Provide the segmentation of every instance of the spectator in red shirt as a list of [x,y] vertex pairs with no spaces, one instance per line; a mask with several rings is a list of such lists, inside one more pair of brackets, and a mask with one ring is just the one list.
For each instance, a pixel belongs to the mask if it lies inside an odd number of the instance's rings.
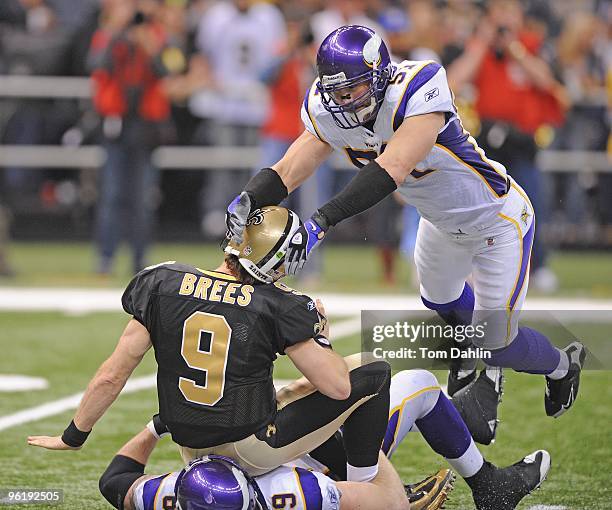
[[[458,92],[468,82],[474,83],[476,90],[475,108],[481,120],[482,130],[477,140],[491,158],[503,163],[512,177],[520,184],[530,197],[541,224],[546,218],[546,210],[541,181],[541,173],[535,163],[538,146],[535,139],[548,126],[561,124],[568,103],[564,88],[554,77],[550,67],[538,54],[543,41],[541,35],[526,28],[522,5],[516,0],[494,0],[488,4],[487,13],[482,19],[475,35],[466,45],[465,52],[449,66],[448,75],[451,87]],[[536,231],[531,265],[534,287],[552,291],[556,286],[556,278],[546,266],[546,253],[540,230]]]
[[[315,76],[313,65],[316,51],[312,34],[303,21],[307,17],[302,9],[293,7],[284,12],[287,25],[287,46],[284,52],[262,77],[263,81],[268,85],[270,101],[269,111],[261,130],[260,141],[262,156],[258,168],[269,166],[282,158],[291,144],[304,130],[300,113],[304,97],[304,91],[308,90]],[[302,216],[310,214],[311,210],[316,209],[327,197],[322,196],[323,191],[331,189],[332,172],[328,164],[324,164],[308,184],[303,186],[287,200],[286,206],[295,210]],[[316,280],[321,268],[321,252],[300,276],[305,279]]]
[[100,29],[94,34],[88,59],[94,84],[94,106],[103,119],[103,144],[108,155],[101,172],[97,222],[98,231],[99,271],[103,275],[110,272],[114,254],[123,234],[131,245],[133,253],[133,270],[137,273],[145,264],[145,254],[149,241],[156,200],[157,174],[151,163],[151,152],[160,142],[170,114],[170,106],[163,87],[163,77],[178,70],[168,64],[176,60],[167,58],[170,53],[165,32],[154,20],[154,10],[158,2],[138,2],[134,0],[104,0]]

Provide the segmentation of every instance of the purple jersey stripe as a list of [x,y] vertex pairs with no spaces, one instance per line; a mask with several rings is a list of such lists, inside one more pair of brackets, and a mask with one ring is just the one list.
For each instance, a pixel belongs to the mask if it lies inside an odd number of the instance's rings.
[[474,146],[468,140],[469,134],[463,130],[463,129],[458,119],[450,122],[443,132],[439,134],[435,144],[444,147],[463,162],[475,170],[488,184],[498,197],[506,196],[508,189],[508,182],[507,177],[497,172],[491,164],[484,160]]
[[382,451],[387,456],[394,442],[396,435],[398,425],[399,421],[400,411],[399,409],[393,413],[389,419],[388,425],[383,442]]
[[167,475],[163,475],[146,481],[143,490],[143,502],[145,510],[153,510],[155,501],[155,497],[160,486],[163,480]]
[[521,265],[518,279],[509,303],[510,310],[513,310],[520,293],[523,288],[529,264],[535,229],[535,220],[533,220],[529,229],[523,238],[521,260]]
[[298,467],[295,468],[304,498],[304,501],[306,506],[306,510],[322,510],[323,500],[318,480],[314,474],[310,471]]
[[442,68],[439,64],[433,62],[426,65],[413,76],[408,83],[394,116],[393,123],[393,131],[397,130],[403,121],[408,101],[414,94]]

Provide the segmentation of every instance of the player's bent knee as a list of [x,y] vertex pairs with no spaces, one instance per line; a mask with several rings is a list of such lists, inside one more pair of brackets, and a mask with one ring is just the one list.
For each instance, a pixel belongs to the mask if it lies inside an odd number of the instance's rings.
[[117,455],[113,459],[99,480],[99,489],[101,493],[109,503],[119,510],[123,510],[125,497],[129,490],[136,480],[143,476],[145,466],[142,464],[128,457],[121,455]]
[[351,371],[350,376],[352,392],[356,392],[364,395],[371,395],[379,393],[385,389],[388,391],[391,379],[391,367],[389,363],[385,361],[377,360],[365,364]]
[[392,385],[394,386],[398,385],[404,391],[409,394],[415,393],[431,387],[439,387],[438,381],[434,374],[426,370],[420,369],[415,369],[411,370],[403,370],[394,375],[392,379]]

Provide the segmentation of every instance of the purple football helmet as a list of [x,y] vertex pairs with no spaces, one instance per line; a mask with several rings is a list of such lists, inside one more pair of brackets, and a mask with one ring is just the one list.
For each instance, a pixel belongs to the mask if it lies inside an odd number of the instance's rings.
[[177,510],[258,510],[267,508],[264,498],[255,481],[239,467],[237,463],[228,457],[213,455],[209,455],[191,462],[178,477],[176,486]]
[[[357,25],[347,25],[335,30],[324,39],[317,53],[317,68],[319,79],[317,86],[322,98],[322,102],[326,110],[330,112],[338,126],[345,129],[354,128],[374,119],[381,105],[392,70],[389,52],[381,37],[369,28]],[[343,91],[361,84],[367,84],[367,89],[355,99],[351,98],[350,102],[342,101]]]

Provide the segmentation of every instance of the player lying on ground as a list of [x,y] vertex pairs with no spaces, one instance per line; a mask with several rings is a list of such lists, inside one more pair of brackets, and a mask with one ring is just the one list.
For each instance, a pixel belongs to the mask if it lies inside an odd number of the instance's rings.
[[[421,217],[414,254],[424,305],[436,311],[450,324],[467,324],[488,321],[487,334],[473,340],[476,346],[490,351],[489,366],[511,368],[517,371],[546,375],[545,410],[549,416],[558,417],[571,407],[578,393],[579,377],[586,352],[582,344],[576,341],[560,351],[544,334],[525,326],[519,327],[518,318],[527,290],[530,256],[535,226],[534,210],[526,194],[507,174],[504,165],[489,159],[462,125],[442,66],[432,61],[392,62],[383,40],[369,28],[354,25],[337,28],[322,42],[317,55],[318,77],[306,93],[301,115],[306,128],[278,163],[257,173],[228,208],[227,223],[230,237],[239,240],[250,213],[258,208],[279,203],[306,180],[335,150],[346,155],[360,171],[341,192],[315,212],[294,235],[287,251],[287,271],[292,275],[300,269],[331,226],[368,209],[397,190],[407,202],[417,208]],[[486,444],[494,438],[501,390],[500,377],[494,370],[476,380],[475,364],[450,370],[449,391],[452,396],[473,382],[471,389],[456,399],[475,439]],[[472,273],[474,292],[465,280]]]
[[[154,418],[147,428],[124,446],[110,464],[100,480],[101,493],[116,507],[132,510],[174,509],[177,500],[183,510],[212,510],[216,508],[235,510],[259,508],[307,510],[390,509],[407,507],[406,495],[399,479],[392,466],[381,460],[378,476],[368,483],[346,481],[346,452],[340,431],[322,446],[295,462],[253,479],[247,475],[229,459],[210,456],[196,461],[183,470],[159,476],[144,476],[144,470],[149,456],[165,429],[161,420]],[[424,370],[399,371],[392,379],[389,419],[382,451],[390,458],[410,431],[418,429],[433,449],[446,458],[450,465],[463,476],[471,489],[477,509],[498,510],[513,509],[523,497],[541,484],[550,468],[550,457],[546,451],[536,451],[513,466],[500,469],[485,461],[475,445],[462,419],[441,390],[434,375]],[[409,493],[412,510],[441,508],[452,485],[450,473],[446,469],[417,485],[417,494]],[[279,397],[284,392],[293,390],[289,387],[279,391]],[[418,493],[419,487],[427,487],[427,491]]]
[[[72,422],[61,437],[29,437],[29,444],[52,449],[76,449],[82,446],[92,428],[116,398],[147,350],[153,345],[157,364],[157,386],[160,414],[182,452],[185,462],[210,453],[233,457],[252,475],[262,474],[303,455],[323,443],[343,424],[347,454],[347,478],[352,481],[368,481],[376,475],[379,449],[384,437],[389,398],[390,368],[386,362],[359,359],[349,368],[343,358],[331,349],[323,310],[318,311],[314,300],[274,281],[283,276],[284,253],[290,238],[300,225],[298,216],[284,208],[272,207],[260,211],[250,219],[243,245],[231,244],[226,249],[232,252],[214,272],[172,262],[147,268],[137,275],[128,286],[122,298],[124,309],[132,315],[115,351],[101,367],[87,388]],[[286,392],[284,398],[277,401],[273,383],[273,362],[279,354],[287,354],[298,369],[312,384],[307,391]]]

